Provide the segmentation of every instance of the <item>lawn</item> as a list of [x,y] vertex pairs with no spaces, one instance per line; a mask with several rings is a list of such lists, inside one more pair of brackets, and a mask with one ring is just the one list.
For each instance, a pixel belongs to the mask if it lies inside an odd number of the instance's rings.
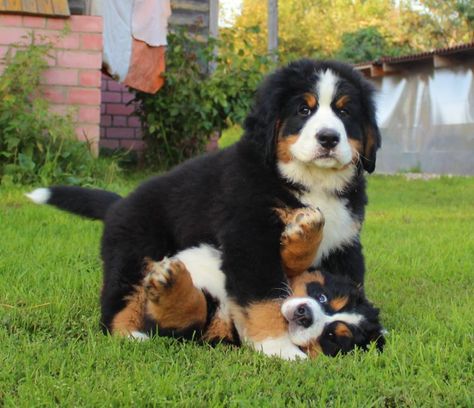
[[[64,406],[159,406],[177,404],[181,406],[389,406],[453,406],[474,407],[474,300],[474,178],[444,178],[426,181],[407,181],[405,177],[371,176],[369,182],[370,203],[363,235],[368,270],[366,288],[368,295],[381,308],[383,321],[389,331],[385,352],[379,355],[375,350],[335,358],[321,357],[314,361],[293,363],[267,358],[249,350],[220,346],[213,348],[161,338],[141,343],[103,336],[98,329],[98,297],[101,281],[101,270],[99,257],[100,223],[80,219],[51,208],[34,206],[23,197],[24,188],[2,188],[0,199],[0,407]],[[137,183],[135,179],[114,184],[109,188],[122,193],[130,191]]]

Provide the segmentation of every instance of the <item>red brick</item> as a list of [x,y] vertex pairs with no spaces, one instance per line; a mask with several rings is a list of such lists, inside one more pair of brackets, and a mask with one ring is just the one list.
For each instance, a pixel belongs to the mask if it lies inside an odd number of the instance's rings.
[[22,26],[22,18],[20,15],[16,15],[0,14],[0,26]]
[[121,140],[120,142],[120,146],[126,149],[127,149],[138,151],[143,151],[145,147],[145,145],[143,141],[139,140]]
[[47,64],[49,67],[53,67],[56,66],[56,54],[53,50],[53,52],[50,52],[48,56],[46,56],[46,60]]
[[57,85],[66,85],[73,86],[78,84],[78,71],[73,69],[51,68],[44,72],[42,76],[42,83],[52,85],[52,84]]
[[99,138],[100,130],[99,125],[85,124],[81,124],[77,125],[75,130],[77,138],[80,140],[85,141],[89,141],[98,140]]
[[24,38],[27,34],[27,29],[20,28],[14,27],[0,27],[0,44],[4,44],[8,45],[9,44],[21,42],[25,43],[25,38]]
[[135,138],[138,139],[142,139],[143,135],[143,129],[141,128],[136,128],[135,131]]
[[113,139],[101,139],[99,143],[100,147],[111,149],[118,149],[119,147],[119,140]]
[[74,112],[74,108],[70,106],[64,104],[58,105],[52,104],[49,109],[51,112],[64,116],[70,113],[73,117],[75,117]]
[[101,116],[100,113],[100,106],[90,107],[81,106],[79,109],[77,122],[90,123],[100,123]]
[[135,94],[134,94],[130,92],[123,92],[122,95],[122,101],[125,103],[127,103],[131,101],[135,98]]
[[102,57],[101,53],[97,52],[71,51],[57,51],[57,61],[58,65],[65,67],[75,68],[79,68],[100,69],[102,61]]
[[139,118],[135,116],[130,116],[128,119],[128,126],[130,127],[141,128],[141,122]]
[[107,104],[106,107],[106,112],[107,114],[116,115],[129,115],[133,113],[135,108],[131,105],[125,106],[127,105],[121,104]]
[[80,35],[76,33],[72,33],[62,38],[59,38],[54,42],[57,49],[67,49],[71,50],[80,48]]
[[127,90],[126,86],[114,80],[110,79],[108,82],[108,88],[106,88],[110,91],[121,91],[119,92],[125,91]]
[[127,117],[125,116],[113,116],[113,126],[120,127],[126,127],[127,125]]
[[89,32],[102,33],[102,17],[96,16],[71,16],[70,20],[70,27],[73,32]]
[[101,51],[102,49],[102,34],[97,34],[93,33],[91,34],[82,34],[81,36],[81,40],[82,48],[86,50],[94,50]]
[[47,23],[46,25],[48,29],[57,30],[63,30],[65,27],[66,23],[68,23],[69,19],[59,18],[47,18]]
[[102,92],[102,101],[106,103],[109,102],[116,103],[120,103],[121,101],[121,93],[117,92]]
[[126,128],[110,127],[106,129],[106,137],[109,138],[116,138],[122,139],[129,138],[133,138],[134,133],[132,129]]
[[107,127],[112,125],[112,116],[102,114],[100,122],[101,126]]
[[106,104],[102,103],[101,104],[101,115],[104,115],[106,112]]
[[79,88],[73,88],[69,90],[68,102],[74,104],[95,105],[99,106],[101,99],[101,94],[99,89]]
[[23,19],[23,23],[22,25],[26,27],[40,28],[44,28],[46,24],[46,18],[38,16],[24,16]]
[[43,94],[46,99],[52,103],[54,103],[61,104],[66,102],[66,92],[64,89],[58,88],[47,88],[43,90]]
[[97,70],[88,70],[84,71],[80,71],[79,74],[79,83],[81,86],[88,87],[100,87],[101,85],[101,72]]

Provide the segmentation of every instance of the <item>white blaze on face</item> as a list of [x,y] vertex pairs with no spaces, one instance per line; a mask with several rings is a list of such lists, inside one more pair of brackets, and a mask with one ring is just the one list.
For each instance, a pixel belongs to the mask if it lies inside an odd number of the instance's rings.
[[[312,298],[290,298],[284,302],[281,308],[282,313],[289,323],[289,337],[293,343],[299,346],[306,346],[313,341],[317,340],[322,334],[326,326],[331,323],[336,321],[340,321],[350,325],[358,326],[364,317],[357,313],[350,313],[344,312],[331,315],[326,314],[319,303]],[[304,304],[311,309],[313,321],[312,324],[306,328],[293,321],[294,314],[298,307]]]
[[[304,163],[310,163],[320,168],[342,168],[352,161],[352,152],[351,147],[348,141],[348,137],[343,123],[333,110],[331,105],[336,94],[339,79],[335,73],[329,69],[320,73],[315,86],[318,102],[318,107],[316,111],[308,120],[302,129],[297,141],[290,147],[290,151],[295,159]],[[326,149],[321,146],[317,139],[317,134],[323,129],[329,129],[339,134],[340,140],[338,144],[331,152],[330,157],[318,157],[327,153]]]

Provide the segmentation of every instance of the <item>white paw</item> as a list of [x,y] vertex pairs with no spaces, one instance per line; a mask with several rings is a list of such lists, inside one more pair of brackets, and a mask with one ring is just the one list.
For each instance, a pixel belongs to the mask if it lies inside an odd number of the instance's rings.
[[287,335],[277,338],[269,338],[259,342],[254,342],[253,346],[256,350],[261,352],[266,355],[271,356],[275,356],[285,360],[307,359],[308,357],[305,353],[300,350],[296,345],[292,343]]
[[149,339],[149,337],[147,334],[137,331],[132,331],[128,336],[129,339],[132,339],[138,341],[145,341]]

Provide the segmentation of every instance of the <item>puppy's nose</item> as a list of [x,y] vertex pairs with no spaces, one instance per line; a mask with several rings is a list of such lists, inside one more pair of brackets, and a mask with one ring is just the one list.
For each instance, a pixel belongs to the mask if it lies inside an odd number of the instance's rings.
[[330,149],[334,148],[339,142],[340,141],[340,137],[338,132],[334,130],[325,128],[319,131],[316,136],[318,141],[323,148]]
[[311,326],[313,322],[313,315],[311,310],[307,304],[303,303],[297,307],[294,313],[293,319],[297,324],[307,328]]

